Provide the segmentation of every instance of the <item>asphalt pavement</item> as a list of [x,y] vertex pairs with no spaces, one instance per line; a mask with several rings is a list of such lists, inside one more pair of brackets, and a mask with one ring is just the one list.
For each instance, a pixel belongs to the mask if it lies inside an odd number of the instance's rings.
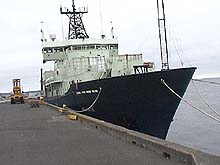
[[75,164],[80,165],[161,165],[176,165],[181,164],[170,159],[168,160],[158,154],[146,150],[133,144],[123,141],[101,131],[86,125],[82,124],[78,121],[72,121],[68,119],[55,110],[43,105],[38,108],[31,108],[29,104],[20,104],[0,103],[0,164],[3,165],[71,165]]

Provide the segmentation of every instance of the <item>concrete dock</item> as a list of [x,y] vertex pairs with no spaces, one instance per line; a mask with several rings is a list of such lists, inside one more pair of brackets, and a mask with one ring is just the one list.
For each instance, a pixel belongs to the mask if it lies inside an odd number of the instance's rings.
[[31,108],[29,104],[20,104],[0,103],[0,164],[9,165],[22,165],[26,164],[37,165],[41,164],[42,165],[67,165],[71,164],[86,165],[122,165],[120,164],[132,165],[136,164],[141,165],[153,165],[204,164],[202,165],[220,164],[220,158],[215,156],[214,156],[187,148],[155,138],[132,131],[101,121],[84,116],[78,116],[78,120],[69,120],[66,116],[61,114],[55,107],[51,107],[47,105],[40,105],[40,108]]

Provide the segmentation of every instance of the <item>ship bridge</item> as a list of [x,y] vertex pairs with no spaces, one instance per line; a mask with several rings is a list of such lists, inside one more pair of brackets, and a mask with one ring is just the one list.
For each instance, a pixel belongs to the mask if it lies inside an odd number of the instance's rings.
[[100,51],[103,56],[113,56],[118,54],[118,43],[117,39],[93,39],[90,38],[86,39],[79,39],[69,40],[59,41],[55,40],[53,41],[43,42],[43,47],[42,51],[43,55],[43,62],[51,61],[64,60],[64,59],[72,56],[72,58],[78,58],[84,56],[84,57],[88,57],[100,55]]

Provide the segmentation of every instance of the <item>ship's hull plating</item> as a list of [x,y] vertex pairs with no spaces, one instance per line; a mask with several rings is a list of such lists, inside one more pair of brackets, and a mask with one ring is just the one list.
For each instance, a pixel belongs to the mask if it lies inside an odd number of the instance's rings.
[[183,96],[188,85],[196,68],[193,67],[189,68],[184,68],[161,71],[132,75],[103,79],[80,83],[71,85],[70,89],[64,97],[45,98],[47,102],[61,106],[65,104],[69,107],[75,110],[80,110],[86,109],[93,104],[92,108],[88,111],[83,112],[83,114],[93,117],[134,130],[160,138],[165,139],[170,125],[177,108],[181,100],[174,95],[161,81],[162,79],[177,93],[181,96]]

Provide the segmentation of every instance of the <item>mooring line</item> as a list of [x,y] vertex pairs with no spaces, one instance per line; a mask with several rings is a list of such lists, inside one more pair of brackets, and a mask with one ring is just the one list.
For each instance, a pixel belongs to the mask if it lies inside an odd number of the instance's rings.
[[94,105],[97,101],[101,93],[102,89],[100,86],[99,91],[99,92],[96,98],[92,104],[87,108],[81,111],[76,111],[74,112],[80,113],[88,111],[90,111],[90,110]]
[[220,122],[220,120],[217,118],[213,116],[202,110],[201,110],[190,103],[186,100],[184,99],[171,88],[162,78],[161,81],[173,94],[183,101],[189,105],[193,108],[197,110],[201,113],[218,122],[219,124]]
[[201,99],[210,109],[211,110],[217,115],[218,115],[219,118],[220,116],[220,115],[212,106],[207,103],[205,99],[201,96],[201,94],[196,86],[194,82],[194,80],[192,80],[192,84],[193,84],[198,94]]

